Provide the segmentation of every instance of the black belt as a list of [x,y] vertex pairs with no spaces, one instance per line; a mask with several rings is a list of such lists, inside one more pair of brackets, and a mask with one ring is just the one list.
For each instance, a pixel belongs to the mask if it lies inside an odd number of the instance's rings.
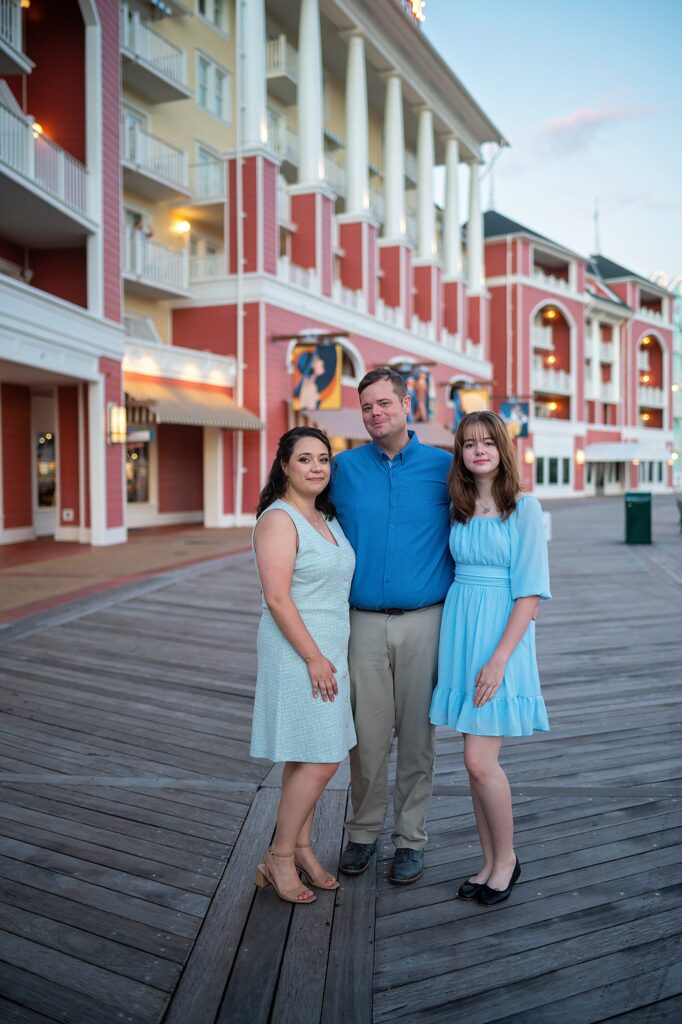
[[391,615],[402,615],[414,611],[423,610],[427,608],[434,607],[441,605],[444,601],[440,601],[430,605],[417,608],[391,608],[365,609],[354,606],[350,606],[351,610],[355,611]]

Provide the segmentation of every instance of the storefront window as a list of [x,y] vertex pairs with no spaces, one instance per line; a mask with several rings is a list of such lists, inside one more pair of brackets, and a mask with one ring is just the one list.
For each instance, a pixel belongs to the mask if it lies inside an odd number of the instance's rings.
[[37,461],[37,503],[39,508],[50,508],[55,506],[56,490],[56,473],[55,436],[50,432],[42,434],[36,436]]
[[562,482],[565,486],[570,484],[570,459],[566,458],[562,458]]
[[126,461],[126,474],[127,502],[132,503],[141,503],[149,501],[149,442],[137,442],[127,444]]
[[548,484],[558,484],[559,462],[558,458],[554,457],[550,457],[548,460]]
[[538,458],[536,461],[536,484],[544,484],[544,458]]

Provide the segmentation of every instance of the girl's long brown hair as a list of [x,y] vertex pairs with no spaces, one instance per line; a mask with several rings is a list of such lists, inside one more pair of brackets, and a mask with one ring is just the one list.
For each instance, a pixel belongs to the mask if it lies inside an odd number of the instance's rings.
[[508,518],[516,507],[517,499],[522,488],[514,445],[504,422],[498,414],[490,411],[480,411],[466,414],[458,425],[454,440],[454,456],[448,482],[453,521],[467,523],[474,514],[477,493],[473,477],[464,464],[463,455],[464,441],[475,435],[490,436],[500,453],[500,463],[492,488],[493,498],[503,520]]

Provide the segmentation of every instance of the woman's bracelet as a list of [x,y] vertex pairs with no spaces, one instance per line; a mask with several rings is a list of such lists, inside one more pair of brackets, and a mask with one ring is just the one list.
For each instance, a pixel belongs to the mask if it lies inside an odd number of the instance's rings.
[[312,653],[307,656],[303,656],[303,661],[307,663],[311,661],[320,653],[318,649],[315,649]]

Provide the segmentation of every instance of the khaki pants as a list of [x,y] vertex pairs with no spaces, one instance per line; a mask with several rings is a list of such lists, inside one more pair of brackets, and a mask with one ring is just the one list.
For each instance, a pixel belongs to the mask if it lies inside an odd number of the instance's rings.
[[353,816],[345,825],[352,842],[372,843],[382,830],[388,805],[388,760],[394,730],[397,737],[397,765],[394,798],[395,825],[392,839],[397,848],[422,849],[427,839],[425,820],[431,793],[435,745],[434,730],[429,721],[430,700],[437,680],[437,656],[442,604],[397,615],[352,610],[349,655],[351,698],[358,744],[350,753]]

